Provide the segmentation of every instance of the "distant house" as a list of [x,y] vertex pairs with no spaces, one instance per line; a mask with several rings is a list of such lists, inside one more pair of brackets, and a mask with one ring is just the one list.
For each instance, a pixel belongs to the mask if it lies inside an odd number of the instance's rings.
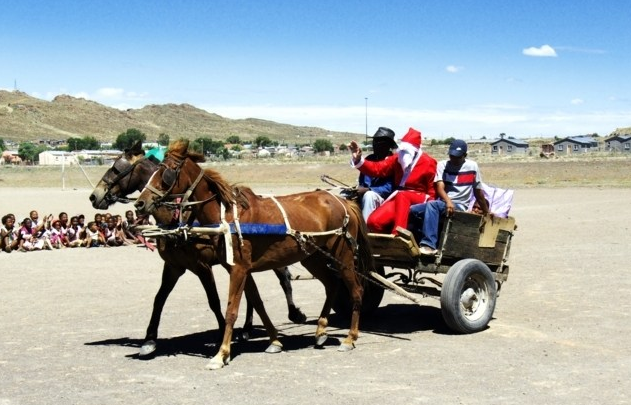
[[612,137],[605,140],[605,149],[608,151],[631,152],[631,135],[627,134],[623,135],[617,135]]
[[5,150],[2,154],[1,158],[0,159],[0,164],[22,164],[22,160],[18,154],[18,150]]
[[83,164],[98,165],[107,165],[112,163],[122,152],[118,150],[82,150],[80,151],[76,151],[74,152]]
[[554,142],[554,144],[557,154],[562,153],[572,154],[573,153],[589,153],[587,152],[598,150],[598,142],[594,138],[586,136],[578,136],[576,137],[568,137],[564,139]]
[[529,144],[525,141],[517,139],[511,138],[504,138],[497,140],[490,143],[491,147],[491,154],[506,155],[525,154],[528,152]]
[[50,150],[39,153],[39,165],[59,165],[57,166],[66,165],[74,165],[78,163],[77,156],[73,153],[62,151],[54,151]]

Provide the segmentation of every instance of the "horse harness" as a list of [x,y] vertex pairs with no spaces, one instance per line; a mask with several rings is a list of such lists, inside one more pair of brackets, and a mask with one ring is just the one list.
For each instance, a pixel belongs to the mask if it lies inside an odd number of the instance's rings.
[[126,177],[129,177],[128,184],[131,182],[131,174],[137,166],[146,161],[151,163],[156,164],[153,160],[147,159],[143,156],[132,163],[125,159],[124,161],[128,165],[118,164],[124,162],[118,159],[112,164],[112,169],[116,175],[112,180],[103,178],[102,180],[107,186],[105,199],[109,203],[117,203],[115,202],[127,203],[133,201],[133,198],[123,197],[112,195],[109,191],[113,186],[117,184]]
[[[178,226],[174,229],[166,230],[162,229],[156,230],[155,228],[144,231],[145,236],[165,236],[169,234],[182,234],[186,240],[189,234],[223,234],[225,242],[226,254],[226,262],[234,266],[234,257],[231,225],[226,219],[226,207],[220,200],[220,224],[210,224],[199,227],[192,227],[187,223],[182,223],[182,213],[188,210],[195,205],[204,204],[217,198],[217,193],[201,201],[188,201],[192,194],[206,174],[201,169],[199,175],[183,194],[172,194],[176,179],[185,160],[180,161],[174,170],[161,163],[165,168],[162,181],[169,187],[166,191],[159,190],[148,183],[145,187],[159,197],[153,204],[166,206],[178,211]],[[357,242],[347,229],[350,217],[346,207],[338,196],[334,195],[331,191],[327,190],[342,207],[345,215],[340,228],[326,231],[314,232],[304,232],[292,228],[285,209],[275,196],[266,196],[275,203],[283,218],[284,226],[284,232],[255,232],[269,234],[286,234],[291,236],[295,239],[304,253],[309,255],[308,246],[312,247],[337,263],[341,266],[341,262],[316,244],[313,239],[314,237],[331,235],[342,235],[350,243],[356,259],[358,246]],[[233,207],[233,219],[234,231],[237,235],[240,245],[243,246],[243,237],[242,226],[239,220],[237,201],[234,199],[230,202]],[[174,201],[166,201],[167,198]]]

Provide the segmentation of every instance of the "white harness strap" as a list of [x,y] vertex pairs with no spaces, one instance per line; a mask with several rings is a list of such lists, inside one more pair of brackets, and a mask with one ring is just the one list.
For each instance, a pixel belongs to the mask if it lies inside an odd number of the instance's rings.
[[276,198],[275,196],[269,196],[270,199],[276,204],[280,211],[283,217],[284,222],[286,227],[286,233],[289,234],[293,234],[293,230],[291,230],[291,226],[290,226],[287,214],[284,208],[283,207]]
[[[335,234],[341,235],[349,221],[349,215],[347,210],[341,199],[329,190],[325,190],[328,192],[335,198],[345,211],[344,221],[342,227],[333,230],[318,232],[298,232],[292,229],[286,212],[284,208],[275,196],[268,196],[277,206],[282,215],[284,223],[286,227],[286,233],[295,237],[305,238],[303,235],[315,236],[319,236]],[[234,265],[234,256],[231,231],[225,216],[225,206],[221,203],[221,222],[225,239],[226,251],[226,262],[230,265]],[[240,241],[241,246],[243,246],[243,240],[238,215],[237,204],[233,200],[233,219],[236,232]]]
[[226,259],[227,264],[234,265],[234,260],[233,250],[232,237],[230,229],[230,226],[226,220],[225,213],[225,208],[224,204],[220,204],[220,210],[221,214],[220,218],[223,229],[224,237],[225,241]]

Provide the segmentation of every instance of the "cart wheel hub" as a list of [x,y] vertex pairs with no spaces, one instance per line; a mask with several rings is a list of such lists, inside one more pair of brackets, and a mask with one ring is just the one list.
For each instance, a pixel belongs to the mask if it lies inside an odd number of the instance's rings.
[[472,288],[468,288],[462,293],[461,298],[461,302],[464,307],[470,310],[478,300],[477,294],[475,292]]

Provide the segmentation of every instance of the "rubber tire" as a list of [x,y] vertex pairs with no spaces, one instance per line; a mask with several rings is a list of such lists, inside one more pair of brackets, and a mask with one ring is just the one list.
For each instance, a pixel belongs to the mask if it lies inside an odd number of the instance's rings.
[[[381,303],[385,289],[365,279],[361,278],[363,280],[364,294],[362,300],[361,314],[369,314],[374,313]],[[344,283],[340,280],[340,286],[333,305],[333,310],[338,314],[345,316],[350,316],[352,312],[350,294]],[[383,266],[376,265],[374,271],[383,276],[386,274]]]
[[[485,329],[492,318],[495,307],[497,295],[496,285],[493,273],[485,263],[475,259],[464,259],[454,264],[448,271],[444,280],[441,292],[441,310],[443,318],[448,327],[455,332],[465,334],[478,332]],[[471,289],[480,299],[474,305],[473,311],[468,313],[466,307],[460,302],[464,294]]]

